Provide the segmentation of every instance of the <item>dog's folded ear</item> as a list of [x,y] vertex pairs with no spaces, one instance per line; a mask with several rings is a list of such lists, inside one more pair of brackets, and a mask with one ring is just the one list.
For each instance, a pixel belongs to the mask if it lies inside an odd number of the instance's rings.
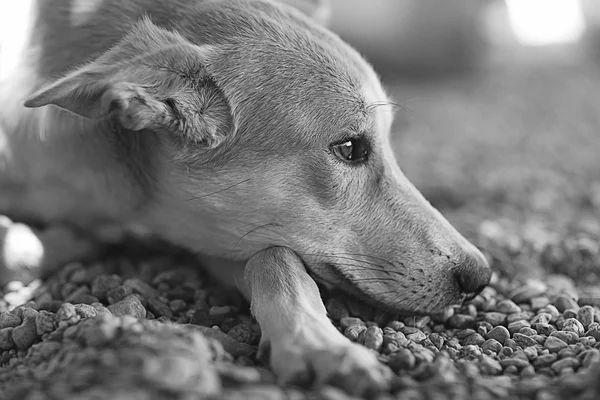
[[207,70],[206,66],[215,50],[211,47],[194,45],[179,35],[155,26],[147,19],[142,19],[123,40],[98,58],[37,91],[25,103],[25,107],[39,107],[51,104],[83,117],[93,119],[113,118],[125,129],[134,131],[147,130],[174,132],[206,147],[215,147],[235,129],[230,106],[225,96]]
[[328,24],[330,17],[330,0],[276,0],[277,2],[291,6],[297,9],[318,23],[324,26]]

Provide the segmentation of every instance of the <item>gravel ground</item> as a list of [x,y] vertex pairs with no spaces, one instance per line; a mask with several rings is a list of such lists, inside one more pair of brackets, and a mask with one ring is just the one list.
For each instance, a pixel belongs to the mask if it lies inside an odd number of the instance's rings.
[[[373,350],[396,374],[390,393],[381,393],[380,399],[597,399],[600,395],[600,221],[600,103],[595,100],[600,90],[600,71],[589,65],[555,67],[539,65],[497,69],[469,80],[391,85],[396,99],[412,111],[400,116],[395,142],[400,163],[409,176],[442,211],[486,253],[496,271],[491,285],[469,304],[442,315],[404,318],[379,312],[337,293],[323,293],[332,320],[343,334]],[[199,271],[191,257],[161,245],[132,243],[114,249],[109,255],[87,265],[71,263],[45,281],[25,286],[12,282],[0,294],[0,399],[194,399],[199,398],[344,399],[348,396],[334,388],[277,387],[274,377],[254,356],[261,331],[250,316],[248,306],[237,293],[224,291]]]

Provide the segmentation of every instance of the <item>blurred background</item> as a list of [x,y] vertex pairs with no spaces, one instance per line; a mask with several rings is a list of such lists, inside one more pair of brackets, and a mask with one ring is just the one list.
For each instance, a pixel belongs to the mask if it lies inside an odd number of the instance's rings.
[[[397,114],[392,140],[400,165],[408,176],[440,210],[472,240],[488,250],[499,244],[512,255],[497,267],[528,273],[556,268],[573,268],[567,273],[585,280],[594,278],[599,270],[600,210],[600,0],[331,0],[331,28],[368,58],[380,73],[391,96],[402,108]],[[13,66],[14,56],[21,46],[28,1],[0,0],[0,77]],[[564,263],[566,254],[580,259]]]

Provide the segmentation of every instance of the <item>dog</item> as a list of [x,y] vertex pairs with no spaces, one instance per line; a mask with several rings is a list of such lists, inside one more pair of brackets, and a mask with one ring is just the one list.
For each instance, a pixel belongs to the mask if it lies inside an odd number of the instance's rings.
[[330,322],[316,283],[339,288],[378,307],[402,313],[433,313],[476,296],[490,281],[491,271],[482,253],[455,230],[402,174],[389,143],[394,107],[372,66],[354,49],[325,27],[327,15],[320,1],[224,0],[37,0],[27,45],[16,67],[0,85],[0,214],[48,225],[59,224],[90,232],[113,226],[146,230],[198,254],[203,268],[231,284],[237,284],[251,302],[251,310],[262,330],[261,350],[269,349],[271,366],[283,384],[312,378],[316,383],[332,383],[357,396],[390,383],[390,373],[373,352],[346,339]]

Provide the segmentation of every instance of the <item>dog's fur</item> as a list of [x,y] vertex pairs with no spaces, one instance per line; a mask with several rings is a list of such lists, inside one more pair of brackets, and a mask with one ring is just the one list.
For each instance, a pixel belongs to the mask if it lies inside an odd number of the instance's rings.
[[[271,343],[271,361],[284,382],[313,369],[319,381],[334,381],[352,392],[361,393],[373,383],[385,382],[389,375],[369,351],[346,340],[329,322],[313,278],[331,286],[339,286],[382,307],[403,312],[434,312],[472,296],[488,283],[491,274],[483,256],[430,205],[400,171],[388,142],[392,121],[392,106],[372,68],[356,51],[320,25],[327,16],[315,2],[292,0],[317,23],[288,5],[262,0],[69,0],[38,0],[28,46],[17,69],[0,86],[0,213],[50,223],[67,223],[91,232],[99,226],[141,227],[201,254],[204,266],[230,282],[237,282],[252,300],[252,309],[263,331],[263,344]],[[331,146],[361,136],[371,147],[367,162],[354,164],[338,159]]]

